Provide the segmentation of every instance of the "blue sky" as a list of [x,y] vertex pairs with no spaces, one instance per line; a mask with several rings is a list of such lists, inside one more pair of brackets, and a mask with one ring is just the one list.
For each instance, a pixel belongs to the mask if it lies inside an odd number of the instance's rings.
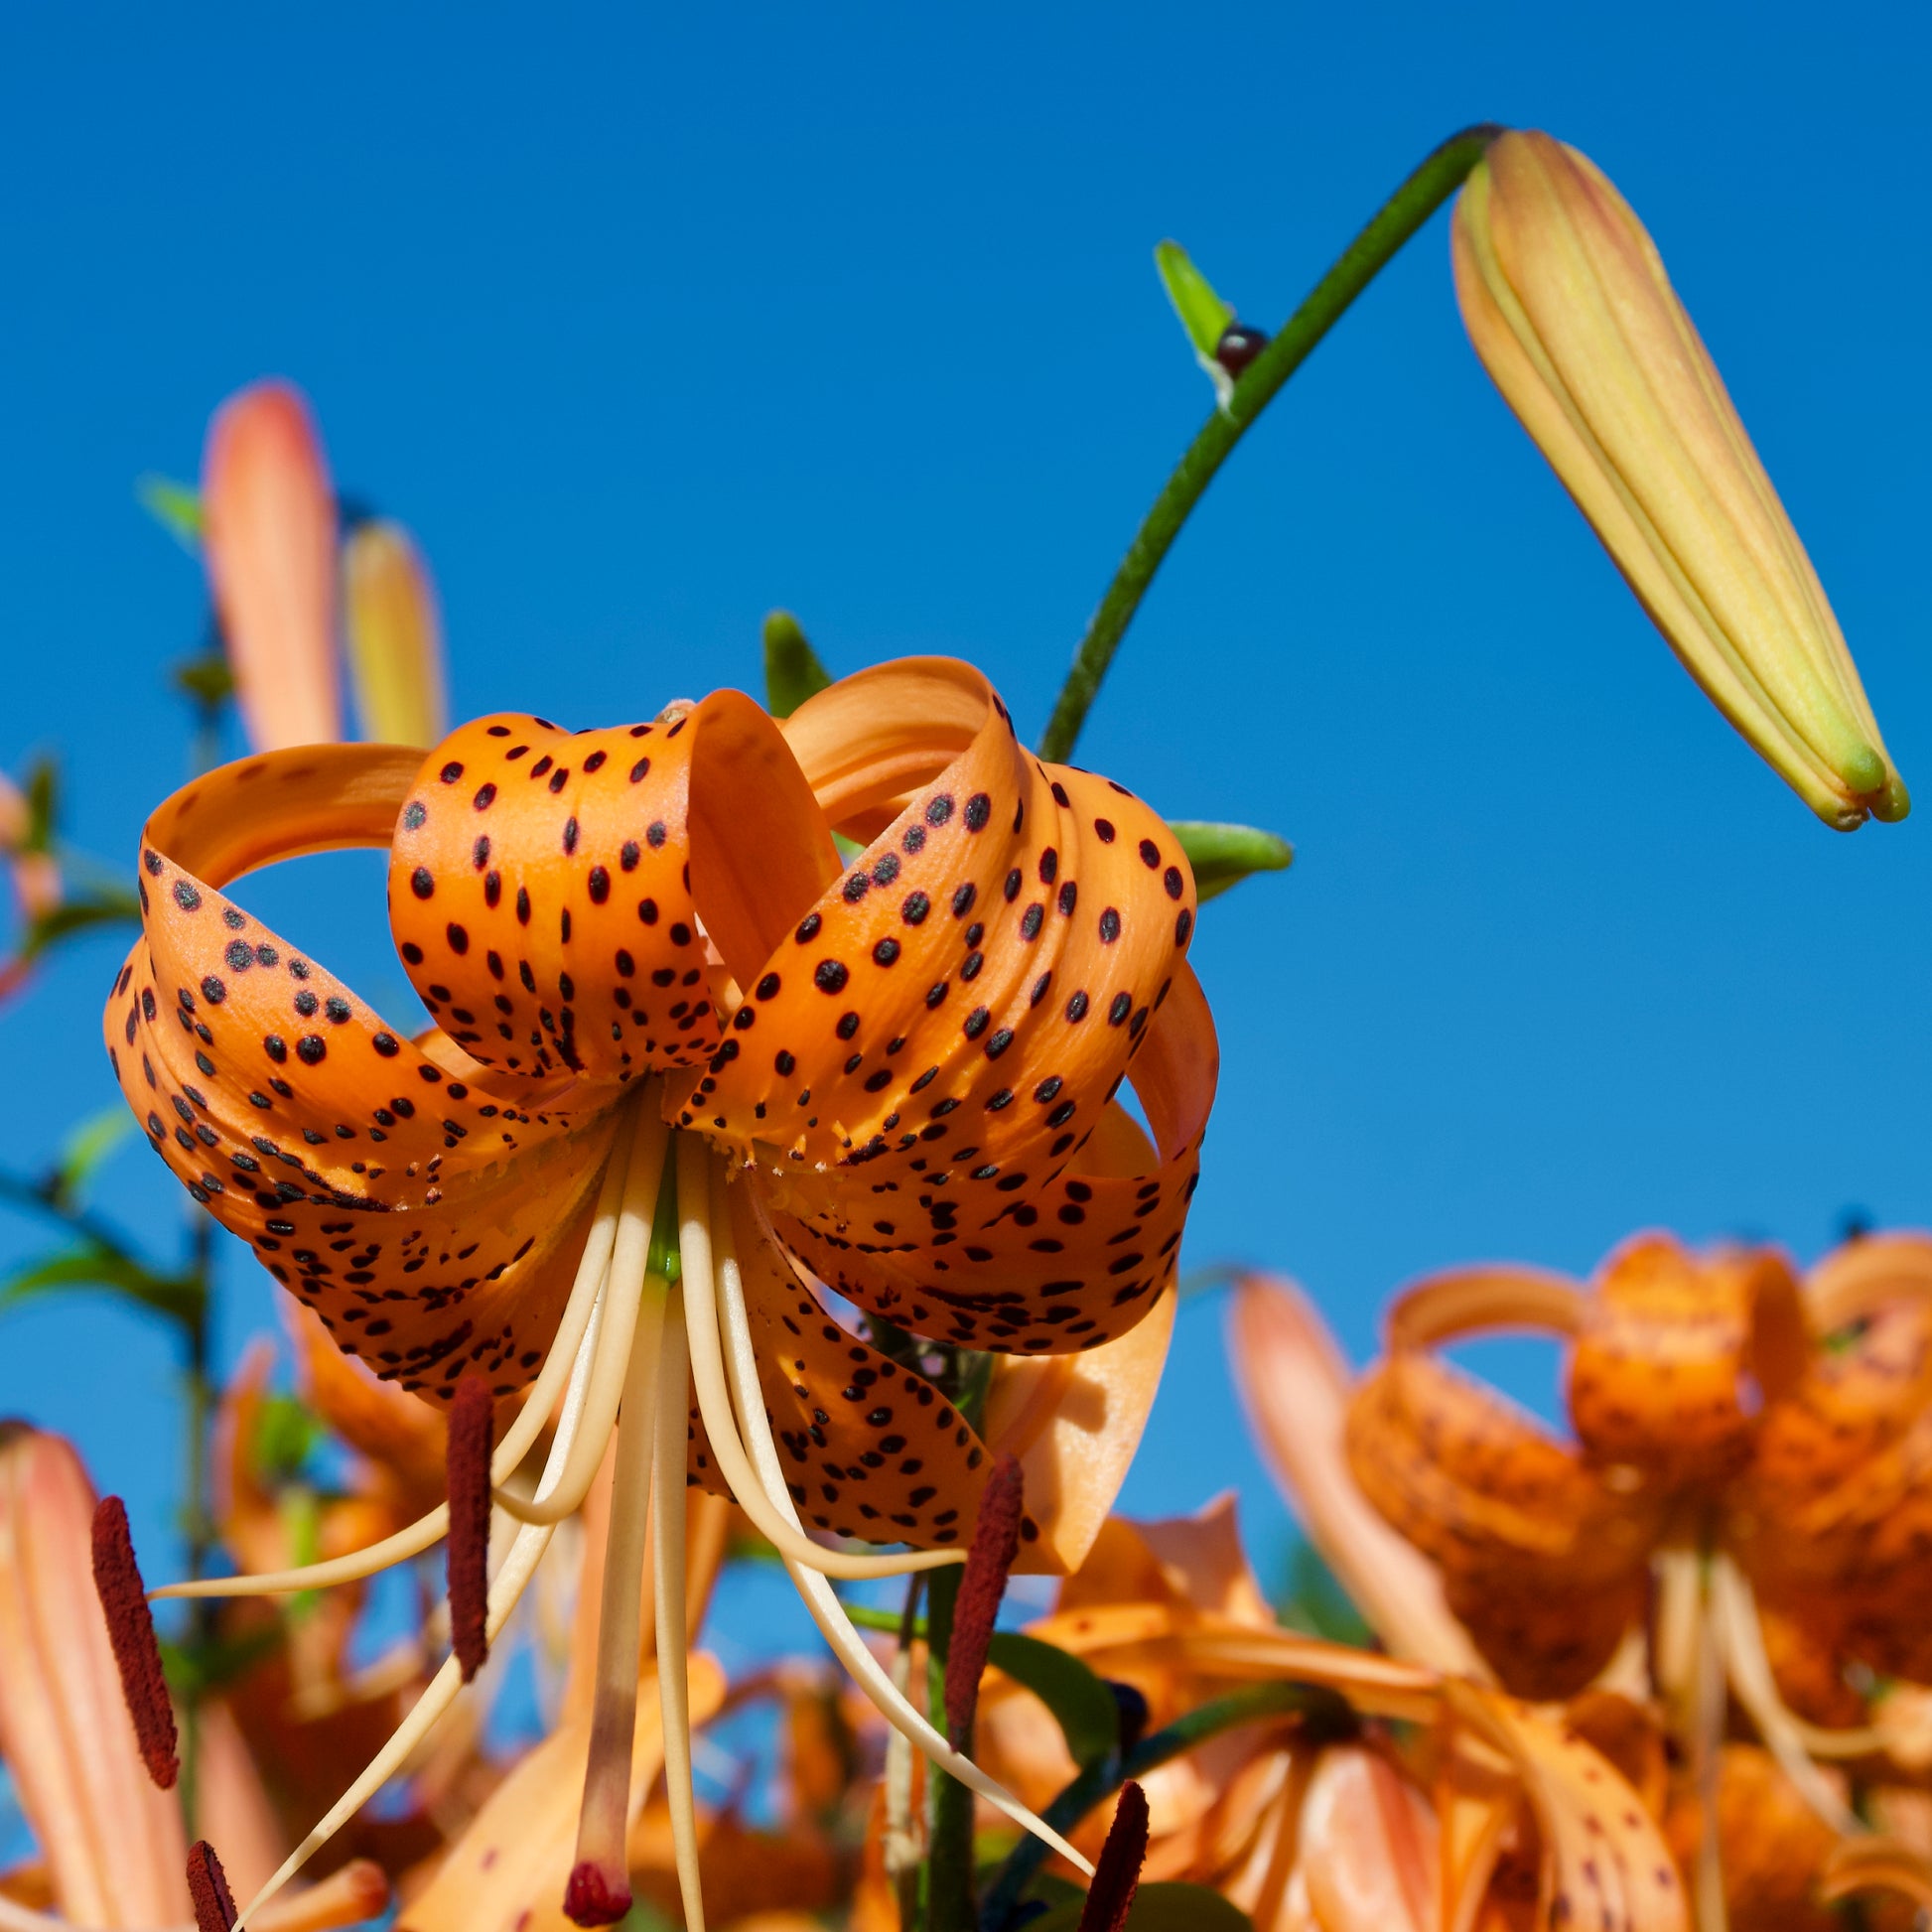
[[[203,621],[199,573],[134,507],[138,472],[194,473],[207,411],[247,378],[286,373],[315,397],[341,485],[412,523],[443,586],[460,714],[515,706],[583,725],[648,717],[668,698],[755,679],[760,615],[794,608],[836,670],[924,649],[976,658],[1035,729],[1121,548],[1210,400],[1153,277],[1152,244],[1176,235],[1249,319],[1272,328],[1420,154],[1468,120],[1547,126],[1591,154],[1646,217],[1815,556],[1903,771],[1932,799],[1932,671],[1926,664],[1925,24],[1893,8],[1636,4],[1598,7],[701,9],[11,9],[0,29],[0,153],[9,180],[0,528],[9,638],[0,762],[60,749],[78,842],[127,865],[142,814],[180,779],[184,743],[164,683]],[[1252,1260],[1304,1279],[1362,1355],[1388,1291],[1423,1270],[1491,1255],[1584,1270],[1636,1227],[1770,1237],[1814,1257],[1849,1207],[1897,1225],[1932,1219],[1930,803],[1905,826],[1829,834],[1743,749],[1678,670],[1473,362],[1455,316],[1440,217],[1325,345],[1221,476],[1149,599],[1081,751],[1173,816],[1247,819],[1293,838],[1297,867],[1210,907],[1195,947],[1227,1055],[1189,1261]],[[74,1433],[164,1568],[173,1447],[167,1350],[139,1320],[93,1300],[20,1313],[0,1325],[0,1407]],[[1165,1513],[1237,1484],[1264,1564],[1287,1532],[1230,1404],[1214,1299],[1190,1305],[1126,1506]],[[19,1168],[113,1097],[94,1019],[112,959],[96,946],[0,1017],[16,1100],[0,1120],[0,1158]],[[346,861],[261,885],[259,908],[401,1009],[371,869]],[[103,1205],[172,1240],[182,1199],[137,1145],[107,1173]],[[268,1281],[238,1256],[224,1277],[223,1355],[269,1318]],[[32,1252],[39,1235],[0,1222],[0,1258]]]

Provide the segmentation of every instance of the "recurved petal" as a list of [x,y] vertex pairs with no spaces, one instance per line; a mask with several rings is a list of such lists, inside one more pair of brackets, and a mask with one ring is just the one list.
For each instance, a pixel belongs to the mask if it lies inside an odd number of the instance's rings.
[[[1155,1150],[1115,1102],[1106,1103],[1095,1132],[1078,1150],[1042,1148],[1046,1166],[1002,1170],[989,1147],[931,1145],[924,1167],[900,1169],[889,1160],[823,1171],[767,1165],[761,1181],[781,1236],[816,1275],[851,1300],[918,1333],[972,1347],[1023,1354],[1076,1352],[1130,1331],[1173,1281],[1185,1214],[1197,1179],[1199,1150],[1217,1067],[1215,1037],[1206,1003],[1188,966],[1176,960],[1165,999],[1146,1028],[1131,1076],[1154,1133]],[[1061,1091],[1051,1076],[1017,1103],[1038,1112]]]
[[761,1143],[803,1168],[863,1169],[867,1187],[938,1188],[971,1223],[991,1220],[1053,1173],[1099,1126],[1106,1101],[1179,976],[1193,918],[1194,887],[1181,849],[1162,820],[1120,787],[1070,768],[1045,766],[1020,747],[1005,709],[977,672],[948,660],[910,660],[852,677],[807,701],[783,727],[832,823],[872,842],[843,878],[807,908],[753,978],[720,1066],[688,1107],[692,1123],[749,1153]]
[[[1825,1901],[1824,1879],[1840,1840],[1808,1804],[1768,1752],[1753,1745],[1726,1743],[1722,1748],[1719,1767],[1718,1836],[1725,1905],[1731,1925],[1760,1932],[1828,1932],[1841,1922]],[[1704,1820],[1693,1790],[1681,1785],[1665,1826],[1684,1870],[1694,1868]]]
[[504,713],[464,726],[431,752],[408,790],[391,856],[391,923],[416,990],[473,1057],[528,1076],[571,1070],[618,1084],[650,1068],[702,1067],[717,1053],[734,974],[743,980],[809,906],[837,866],[829,832],[774,724],[745,695],[726,691],[642,725],[571,733],[538,718]]
[[1396,1654],[1434,1667],[1481,1677],[1487,1670],[1445,1603],[1442,1576],[1435,1563],[1390,1524],[1363,1493],[1349,1464],[1344,1439],[1352,1376],[1336,1342],[1311,1301],[1291,1282],[1249,1275],[1236,1282],[1228,1314],[1228,1359],[1253,1431],[1290,1508],[1377,1634]]
[[76,1453],[64,1440],[18,1424],[0,1424],[0,1751],[51,1875],[56,1902],[76,1923],[115,1928],[164,1925],[188,1918],[185,1843],[176,1796],[156,1789],[142,1767],[89,1569],[90,1527],[96,1499]]
[[427,567],[407,529],[391,521],[370,521],[352,530],[344,543],[342,561],[349,670],[364,737],[375,742],[428,748],[447,730],[442,624],[435,592]]
[[1450,1679],[1444,1687],[1446,1706],[1457,1719],[1508,1758],[1530,1801],[1542,1840],[1544,1921],[1552,1925],[1588,1925],[1609,1932],[1689,1932],[1684,1887],[1663,1838],[1635,1795],[1592,1747],[1568,1731],[1560,1719]]
[[222,404],[210,422],[203,470],[204,550],[249,741],[261,752],[334,741],[342,736],[335,655],[336,507],[322,449],[306,400],[292,385],[271,379],[248,386]]
[[1344,1744],[1322,1751],[1311,1777],[1303,1809],[1301,1865],[1312,1909],[1324,1932],[1440,1932],[1440,1833],[1435,1811],[1416,1787],[1403,1779],[1378,1751]]
[[1672,1484],[1720,1482],[1734,1473],[1748,1456],[1760,1408],[1790,1391],[1803,1373],[1808,1346],[1798,1283],[1788,1264],[1773,1251],[1736,1249],[1697,1258],[1666,1235],[1645,1235],[1623,1245],[1604,1267],[1572,1356],[1568,1405],[1579,1437],[1599,1462],[1633,1464]]
[[223,767],[178,792],[151,820],[141,851],[143,931],[118,978],[105,1017],[105,1039],[124,1092],[155,1147],[186,1186],[319,1313],[343,1347],[365,1356],[380,1375],[441,1392],[472,1363],[507,1392],[526,1383],[559,1311],[576,1252],[563,1252],[587,1217],[614,1127],[608,1089],[508,1094],[482,1077],[462,1080],[388,1027],[345,985],[250,916],[217,889],[242,870],[314,850],[384,842],[413,755],[346,746],[275,754]]
[[1621,1497],[1576,1455],[1511,1406],[1430,1356],[1405,1352],[1368,1375],[1350,1405],[1346,1437],[1349,1463],[1364,1494],[1394,1528],[1442,1567],[1449,1604],[1503,1682],[1525,1695],[1554,1698],[1580,1689],[1607,1662],[1623,1633],[1643,1613],[1645,1564],[1655,1528],[1655,1508],[1641,1496]]

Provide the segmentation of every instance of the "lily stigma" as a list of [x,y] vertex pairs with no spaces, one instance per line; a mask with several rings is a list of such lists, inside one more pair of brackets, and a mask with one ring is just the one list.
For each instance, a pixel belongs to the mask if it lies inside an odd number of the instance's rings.
[[[1112,781],[1034,758],[981,674],[951,659],[908,659],[846,678],[778,722],[736,691],[669,707],[651,724],[577,732],[509,713],[464,726],[437,748],[299,746],[221,766],[166,800],[144,830],[139,867],[144,928],[108,1000],[104,1035],[125,1095],[172,1172],[321,1318],[344,1351],[452,1412],[451,1504],[356,1555],[288,1571],[168,1587],[156,1596],[292,1592],[360,1579],[451,1537],[453,1655],[388,1742],[240,1916],[243,1922],[391,1776],[454,1700],[617,1440],[592,1740],[567,1912],[580,1924],[613,1923],[628,1909],[624,1833],[642,1631],[653,1617],[669,1795],[687,1922],[700,1927],[684,1660],[685,1487],[729,1493],[779,1554],[826,1640],[888,1721],[933,1762],[1084,1866],[1081,1857],[943,1739],[864,1645],[831,1586],[959,1562],[994,1460],[909,1339],[1040,1361],[1023,1409],[1049,1466],[1030,1470],[1022,1565],[1069,1568],[1106,1511],[1052,1510],[1095,1482],[1051,1432],[1052,1362],[1118,1346],[1170,1294],[1218,1063],[1211,1018],[1186,958],[1196,891],[1177,839],[1154,812]],[[220,890],[258,866],[349,846],[389,847],[389,923],[410,980],[437,1023],[411,1040]],[[483,1577],[490,1504],[521,1525],[492,1579]],[[1093,1457],[1116,1484],[1141,1419],[1131,1414]],[[878,1347],[831,1319],[812,1282],[858,1306]],[[557,1418],[536,1487],[511,1479]],[[811,1532],[907,1549],[865,1556],[815,1542]],[[1115,1097],[1130,1071],[1153,1141]],[[647,1539],[657,1600],[639,1600]]]

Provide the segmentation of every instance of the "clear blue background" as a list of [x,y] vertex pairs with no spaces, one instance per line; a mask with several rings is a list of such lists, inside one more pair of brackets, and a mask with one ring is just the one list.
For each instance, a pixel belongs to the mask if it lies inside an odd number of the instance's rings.
[[[1583,1271],[1638,1226],[1771,1237],[1812,1258],[1852,1206],[1898,1225],[1932,1217],[1927,970],[1932,683],[1926,663],[1925,22],[1898,8],[1672,5],[695,9],[10,8],[0,34],[5,291],[0,300],[0,568],[7,631],[0,762],[60,748],[76,841],[129,866],[141,815],[183,775],[184,738],[165,672],[198,641],[200,573],[133,505],[138,472],[194,476],[208,410],[247,378],[287,373],[315,397],[339,482],[418,530],[445,595],[459,714],[511,705],[582,724],[648,717],[669,697],[757,679],[759,617],[795,608],[836,670],[914,650],[973,656],[1035,728],[1120,550],[1209,401],[1150,268],[1155,240],[1177,235],[1249,319],[1273,327],[1416,158],[1479,117],[1552,128],[1599,161],[1649,222],[1831,590],[1922,816],[1844,839],[1821,828],[1732,736],[1676,667],[1473,361],[1456,321],[1440,216],[1321,349],[1226,469],[1148,599],[1081,751],[1173,815],[1247,819],[1293,837],[1298,865],[1209,908],[1195,949],[1225,1043],[1221,1098],[1188,1253],[1295,1272],[1362,1356],[1391,1288],[1451,1261],[1506,1255]],[[15,1314],[0,1325],[0,1407],[74,1433],[165,1573],[176,1445],[168,1349],[140,1319],[94,1299]],[[1190,1304],[1125,1507],[1175,1512],[1236,1484],[1264,1568],[1286,1547],[1286,1523],[1230,1401],[1217,1298]],[[8,1082],[0,1156],[18,1169],[113,1098],[95,1017],[117,950],[96,944],[0,1015]],[[261,908],[405,1012],[369,869],[347,862],[259,892]],[[102,1203],[159,1243],[176,1240],[183,1199],[137,1145],[108,1170]],[[268,1281],[236,1254],[225,1271],[222,1353],[269,1321]],[[6,1221],[0,1259],[37,1251],[41,1235]],[[1529,1393],[1548,1361],[1503,1361]]]

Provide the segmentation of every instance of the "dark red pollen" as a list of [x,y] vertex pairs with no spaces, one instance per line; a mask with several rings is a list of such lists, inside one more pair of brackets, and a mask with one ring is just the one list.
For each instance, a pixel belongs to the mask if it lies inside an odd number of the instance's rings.
[[236,1923],[237,1912],[221,1862],[208,1842],[200,1839],[190,1849],[187,1863],[187,1876],[198,1932],[231,1932]]
[[125,1505],[119,1497],[108,1495],[97,1504],[92,1526],[92,1567],[95,1586],[142,1758],[154,1783],[163,1790],[174,1787],[180,1770],[176,1725],[152,1617],[132,1544]]
[[1149,1844],[1149,1805],[1141,1785],[1130,1780],[1123,1785],[1112,1822],[1079,1919],[1078,1932],[1122,1932],[1136,1894]]
[[632,1895],[627,1884],[613,1887],[606,1872],[597,1863],[586,1861],[575,1865],[569,1877],[564,1904],[565,1915],[575,1924],[588,1927],[618,1924],[628,1915],[632,1904]]
[[449,1491],[448,1591],[454,1649],[466,1683],[474,1678],[486,1659],[487,1555],[491,1501],[490,1462],[493,1446],[493,1403],[487,1381],[481,1375],[469,1375],[458,1381],[449,1416],[446,1459]]
[[970,1740],[979,1690],[997,1614],[1019,1547],[1024,1506],[1024,1475],[1018,1458],[1008,1452],[997,1460],[985,1489],[955,1604],[945,1678],[946,1717],[950,1740],[956,1749],[964,1749]]

